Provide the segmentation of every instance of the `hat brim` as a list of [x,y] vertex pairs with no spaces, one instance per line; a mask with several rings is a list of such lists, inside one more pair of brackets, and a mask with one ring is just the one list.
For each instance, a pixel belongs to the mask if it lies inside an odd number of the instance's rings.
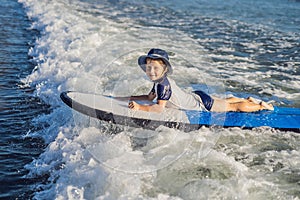
[[173,69],[169,61],[169,60],[166,59],[166,58],[158,56],[144,55],[145,56],[140,56],[138,60],[138,64],[145,73],[146,71],[146,59],[148,58],[155,59],[159,59],[163,60],[166,65],[168,69],[167,74],[171,74],[173,73]]

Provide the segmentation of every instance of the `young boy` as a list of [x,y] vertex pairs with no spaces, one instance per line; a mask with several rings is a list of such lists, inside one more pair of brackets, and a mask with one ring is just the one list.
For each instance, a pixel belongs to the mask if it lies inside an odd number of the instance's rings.
[[[274,110],[273,106],[264,102],[257,102],[254,98],[250,97],[246,99],[234,97],[223,99],[212,97],[201,91],[196,91],[193,93],[188,93],[179,88],[174,81],[166,76],[172,73],[173,70],[169,60],[167,52],[161,49],[151,49],[147,55],[139,57],[138,62],[139,65],[149,78],[154,84],[152,89],[148,95],[135,96],[127,97],[130,101],[128,105],[129,108],[135,110],[141,110],[151,112],[162,112],[166,106],[180,109],[204,111],[221,112],[235,111],[244,112],[253,112],[263,110]],[[157,103],[150,105],[142,105],[135,102],[135,100],[147,100],[152,101],[157,97]]]

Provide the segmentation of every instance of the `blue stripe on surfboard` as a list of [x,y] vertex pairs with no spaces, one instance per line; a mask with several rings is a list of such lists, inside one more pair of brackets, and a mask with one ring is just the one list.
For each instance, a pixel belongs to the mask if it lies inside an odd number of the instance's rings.
[[300,129],[300,108],[286,108],[276,107],[274,111],[264,111],[251,113],[237,112],[219,113],[207,112],[189,111],[185,111],[188,117],[191,124],[216,125],[234,127],[234,126],[241,127],[246,127],[250,128],[263,126],[267,126],[275,128],[282,128],[286,129],[293,128],[293,129],[298,128]]
[[300,108],[296,108],[280,107],[274,107],[274,112],[278,114],[289,115],[300,115]]

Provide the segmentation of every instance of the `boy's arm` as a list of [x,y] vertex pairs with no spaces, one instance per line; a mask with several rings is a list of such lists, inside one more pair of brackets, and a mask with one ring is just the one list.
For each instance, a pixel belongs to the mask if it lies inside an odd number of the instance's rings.
[[141,105],[133,101],[129,103],[128,107],[131,109],[136,110],[140,110],[150,112],[157,112],[159,113],[163,111],[166,105],[167,101],[168,100],[159,100],[158,99],[157,104],[149,105]]
[[151,92],[147,95],[132,96],[128,97],[115,97],[115,99],[123,101],[127,101],[131,100],[132,101],[145,100],[152,101],[154,100],[156,96],[155,93]]

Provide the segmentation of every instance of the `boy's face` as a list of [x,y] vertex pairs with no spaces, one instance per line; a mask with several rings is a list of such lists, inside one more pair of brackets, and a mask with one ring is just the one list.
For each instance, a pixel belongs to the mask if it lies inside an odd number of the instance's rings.
[[167,70],[166,66],[164,65],[162,61],[159,60],[147,59],[146,68],[146,74],[152,82],[158,80],[163,77]]

